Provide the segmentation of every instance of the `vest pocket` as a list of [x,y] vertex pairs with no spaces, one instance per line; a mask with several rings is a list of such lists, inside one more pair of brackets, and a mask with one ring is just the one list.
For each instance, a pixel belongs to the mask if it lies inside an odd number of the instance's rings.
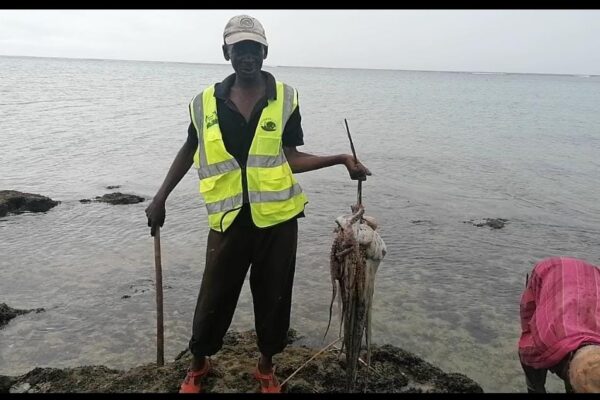
[[258,170],[259,183],[261,192],[264,191],[270,192],[288,189],[293,185],[291,171],[287,171],[286,167],[287,163],[276,167],[266,168],[262,168]]
[[294,210],[296,206],[294,202],[288,201],[276,201],[274,202],[265,202],[251,205],[254,207],[258,208],[261,215],[266,216],[274,214],[286,214]]
[[220,131],[217,126],[215,127],[206,129],[204,132],[204,135],[207,141],[211,142],[218,141],[222,141],[222,136]]
[[276,135],[262,135],[258,134],[255,139],[256,139],[256,153],[262,155],[278,155],[280,151],[281,145],[281,137]]
[[213,178],[207,178],[200,181],[200,193],[204,194],[213,190],[217,181]]

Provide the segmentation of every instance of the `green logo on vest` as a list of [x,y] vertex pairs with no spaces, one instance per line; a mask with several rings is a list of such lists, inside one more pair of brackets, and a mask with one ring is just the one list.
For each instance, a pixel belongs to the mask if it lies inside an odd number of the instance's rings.
[[273,120],[269,119],[264,119],[266,120],[261,121],[261,125],[260,125],[262,129],[268,132],[273,132],[277,129],[277,125],[276,124]]
[[207,129],[214,125],[218,124],[218,118],[217,113],[215,110],[212,114],[208,115],[205,116],[205,121],[206,127]]

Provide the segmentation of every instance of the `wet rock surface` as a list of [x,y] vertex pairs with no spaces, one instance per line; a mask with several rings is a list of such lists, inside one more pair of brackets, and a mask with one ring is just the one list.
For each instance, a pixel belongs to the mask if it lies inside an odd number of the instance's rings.
[[0,375],[0,393],[8,393],[11,386],[12,386],[13,380],[12,378],[5,376]]
[[93,199],[84,199],[78,200],[82,203],[98,202],[102,202],[111,204],[116,205],[129,204],[133,204],[145,201],[145,198],[132,194],[126,194],[118,192],[114,192],[101,196],[97,196]]
[[0,190],[0,218],[10,213],[17,214],[28,212],[46,212],[60,203],[53,200],[48,197],[37,194],[27,193],[11,190]]
[[[191,356],[187,350],[180,353],[175,360],[162,367],[151,364],[134,367],[127,371],[120,371],[101,366],[86,366],[62,369],[48,368],[37,368],[19,377],[0,377],[0,393],[5,392],[8,384],[11,392],[177,392],[188,368]],[[372,358],[368,381],[367,392],[403,393],[452,392],[483,392],[478,384],[462,374],[446,373],[409,352],[390,345],[372,346]],[[211,358],[213,368],[203,380],[204,391],[216,393],[253,393],[259,391],[259,385],[253,378],[253,372],[259,355],[253,331],[239,333],[231,332],[226,335],[222,349]],[[285,384],[284,393],[328,393],[345,392],[345,373],[342,358],[338,357],[338,350],[334,349],[321,354],[311,361]],[[293,345],[295,332],[291,331],[290,344],[283,353],[274,357],[278,379],[282,382],[320,350]],[[366,366],[359,365],[357,390],[364,390]]]
[[38,312],[46,311],[42,308],[25,310],[19,309],[14,309],[10,307],[4,303],[0,303],[0,329],[9,322],[9,321],[17,316],[33,312],[40,313]]
[[[155,288],[154,281],[151,279],[141,278],[136,280],[134,284],[129,284],[128,287],[129,293],[121,296],[121,299],[126,299],[130,298],[134,296],[141,295]],[[170,285],[163,284],[163,290],[173,289]]]
[[462,221],[465,223],[470,223],[475,226],[478,227],[482,227],[487,226],[493,229],[502,229],[508,221],[507,219],[499,218],[485,218],[483,219],[478,219],[466,221]]

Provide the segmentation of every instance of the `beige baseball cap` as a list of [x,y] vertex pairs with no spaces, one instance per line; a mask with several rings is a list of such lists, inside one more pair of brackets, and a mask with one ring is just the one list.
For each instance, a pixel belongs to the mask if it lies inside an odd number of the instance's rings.
[[600,393],[600,345],[587,345],[578,349],[575,353],[569,367],[569,379],[575,393]]
[[223,36],[225,44],[230,45],[241,41],[248,40],[254,41],[262,44],[267,47],[268,45],[264,29],[262,25],[257,19],[247,15],[238,15],[229,20],[224,30]]

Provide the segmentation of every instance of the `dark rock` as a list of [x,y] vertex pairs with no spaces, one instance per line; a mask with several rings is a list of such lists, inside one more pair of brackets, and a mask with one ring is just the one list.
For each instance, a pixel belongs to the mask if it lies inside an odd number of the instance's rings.
[[11,190],[2,190],[0,193],[0,218],[10,213],[18,214],[26,212],[45,212],[59,204],[59,202],[38,194],[25,193]]
[[484,393],[480,386],[470,379],[462,374],[454,373],[444,374],[445,375],[437,376],[434,380],[436,385],[445,389],[449,393]]
[[125,194],[118,192],[114,192],[100,196],[96,196],[94,200],[88,199],[81,199],[80,202],[82,203],[99,202],[103,202],[115,205],[126,204],[133,204],[145,201],[145,198],[136,195],[130,194]]
[[290,344],[294,343],[303,338],[303,336],[298,333],[295,329],[290,328],[288,331],[287,339],[287,343]]
[[113,205],[128,204],[133,204],[141,202],[145,200],[144,198],[136,195],[130,194],[125,194],[118,192],[106,194],[100,197],[96,197],[95,201],[108,203]]
[[6,376],[0,375],[0,394],[7,393],[9,393],[9,390],[12,385],[13,381],[13,378]]
[[[141,392],[177,392],[192,358],[189,350],[183,350],[172,362],[168,362],[161,368],[152,363],[136,367],[126,371],[120,371],[101,366],[89,366],[62,369],[48,368],[37,368],[19,377],[10,377],[15,388],[17,384],[28,392],[93,392],[108,393]],[[484,392],[479,385],[464,375],[444,372],[413,354],[390,345],[372,346],[371,370],[365,383],[366,367],[359,363],[356,391],[363,391],[366,383],[366,392],[377,393],[417,393],[428,392],[451,393]],[[299,369],[308,360],[320,350],[297,346],[292,343],[282,353],[275,356],[274,360],[277,365],[277,373],[281,383],[293,373],[298,372],[284,385],[284,391],[290,393],[345,393],[346,381],[345,371],[338,359],[337,350],[324,352]],[[204,380],[203,390],[208,393],[256,393],[259,386],[252,377],[259,354],[256,344],[256,337],[253,331],[241,332],[230,332],[225,336],[222,349],[210,359],[213,367]],[[290,332],[289,339],[297,335]]]
[[28,310],[14,309],[8,306],[4,303],[0,303],[0,329],[9,322],[9,321],[17,316],[33,312],[40,313],[38,312],[46,311],[42,308]]
[[493,229],[502,229],[508,221],[507,219],[499,218],[487,218],[480,220],[476,220],[462,221],[465,223],[470,223],[477,227],[481,227],[488,226]]

